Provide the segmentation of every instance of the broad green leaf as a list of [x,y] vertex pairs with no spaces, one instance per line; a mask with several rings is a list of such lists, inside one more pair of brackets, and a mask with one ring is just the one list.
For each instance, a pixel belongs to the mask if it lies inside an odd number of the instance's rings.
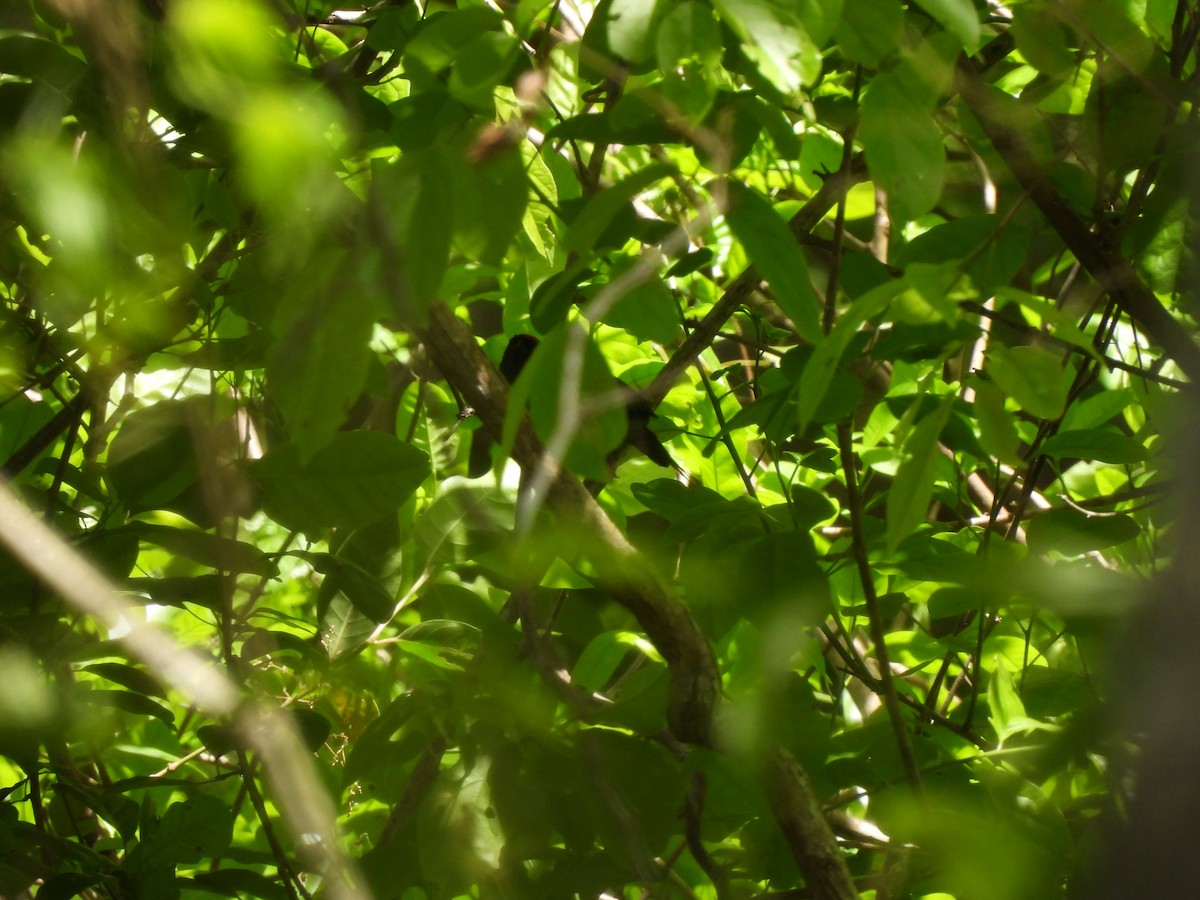
[[429,459],[425,454],[386,434],[370,431],[338,432],[332,441],[307,460],[302,460],[296,444],[287,444],[273,449],[251,466],[251,474],[263,490],[265,508],[270,516],[286,528],[317,534],[330,527],[353,528],[367,525],[398,509],[429,474]]
[[966,52],[971,55],[978,49],[981,33],[979,16],[971,0],[918,0],[918,5],[947,30],[957,38]]
[[147,716],[160,720],[169,727],[174,727],[174,714],[168,709],[143,694],[126,691],[102,690],[93,690],[82,693],[82,697],[86,702],[112,707],[137,716]]
[[228,847],[232,838],[233,816],[229,808],[217,797],[205,794],[198,794],[185,801],[174,803],[165,811],[157,830],[149,840],[143,843],[146,867],[171,866],[183,862],[197,862],[205,857],[219,854]]
[[466,105],[490,112],[494,106],[493,99],[494,89],[506,79],[517,61],[520,46],[516,37],[501,31],[490,31],[478,35],[465,44],[457,56],[448,83],[448,90],[453,97]]
[[392,297],[392,305],[402,314],[419,317],[436,294],[446,273],[449,257],[453,227],[453,206],[445,201],[450,188],[450,167],[446,164],[444,148],[406,153],[399,162],[386,167],[376,166],[375,181],[380,202],[386,202],[387,216],[403,259],[401,270],[411,294],[410,298]]
[[1063,419],[1060,431],[1084,430],[1094,428],[1104,425],[1120,415],[1135,402],[1133,394],[1129,389],[1103,389],[1090,397],[1072,402]]
[[889,209],[893,223],[910,221],[932,209],[941,196],[946,164],[942,133],[934,118],[934,106],[919,97],[913,98],[911,78],[901,77],[894,70],[876,75],[862,101],[860,134],[871,177],[888,195]]
[[63,92],[73,90],[88,66],[83,60],[71,54],[63,44],[26,33],[9,32],[0,35],[0,59],[4,59],[3,68],[5,74],[29,80],[37,84],[44,84]]
[[904,11],[898,0],[848,0],[843,4],[842,17],[835,29],[835,37],[843,54],[853,61],[874,68],[898,50],[904,30]]
[[424,18],[414,30],[404,49],[404,60],[407,68],[417,70],[425,77],[443,72],[459,60],[467,47],[477,36],[498,32],[502,23],[501,17],[495,10],[482,6],[473,6],[459,9],[441,10]]
[[[535,432],[543,442],[549,441],[558,426],[562,398],[564,357],[567,350],[567,330],[578,325],[564,325],[547,335],[535,353],[529,365],[531,369],[529,378],[522,377],[519,381],[528,385],[530,415]],[[609,478],[607,457],[624,439],[628,425],[624,408],[618,404],[595,414],[582,416],[578,429],[572,435],[564,462],[569,469],[585,477],[603,479]],[[586,405],[591,401],[603,398],[611,399],[617,383],[609,370],[606,360],[593,340],[589,337],[583,341],[582,376],[579,395],[567,401]]]
[[958,260],[965,265],[960,266],[983,297],[988,297],[1012,280],[1024,262],[1031,238],[1027,231],[994,215],[960,217],[935,226],[917,237],[896,252],[893,264],[904,269],[912,263],[943,264]]
[[306,274],[313,280],[294,284],[286,303],[280,303],[272,330],[276,337],[267,364],[267,392],[284,416],[291,437],[302,458],[309,458],[328,443],[345,420],[348,412],[365,385],[370,357],[368,343],[377,317],[383,312],[383,303],[369,283],[358,282],[356,260],[329,248]]
[[543,334],[548,333],[564,321],[569,310],[576,300],[582,283],[595,275],[594,271],[584,263],[576,263],[574,266],[550,276],[535,289],[530,300],[530,321],[536,331]]
[[949,292],[962,280],[953,264],[910,263],[902,279],[905,288],[895,297],[887,317],[898,323],[912,325],[928,325],[941,322],[955,324],[959,315],[959,306]]
[[988,381],[973,379],[975,393],[974,409],[980,433],[980,441],[987,452],[1006,464],[1015,465],[1021,461],[1019,450],[1020,439],[1015,426],[1014,415],[1005,409],[1005,395],[997,386]]
[[987,695],[990,721],[1001,743],[1013,734],[1024,731],[1039,724],[1027,716],[1024,706],[1017,691],[1011,674],[1002,660],[997,658],[994,670],[989,680]]
[[202,397],[185,400],[164,401],[131,413],[125,418],[109,449],[107,478],[109,482],[128,508],[135,511],[162,507],[177,498],[201,477],[192,437],[211,419]]
[[864,323],[883,312],[905,287],[901,279],[892,279],[858,297],[839,318],[830,333],[817,344],[803,371],[797,398],[797,412],[802,433],[812,420],[825,397],[837,371],[843,354]]
[[670,174],[670,167],[659,164],[653,164],[643,168],[614,186],[603,189],[588,200],[578,215],[570,224],[561,244],[565,252],[582,254],[591,249],[614,218],[632,199],[658,181]]
[[669,5],[659,0],[610,0],[598,9],[603,15],[608,46],[618,56],[635,65],[645,63],[653,53],[656,33],[656,19],[661,15],[661,8]]
[[606,631],[594,638],[584,649],[572,670],[572,682],[584,690],[599,691],[607,684],[623,661],[627,658],[633,648],[633,644],[630,639],[636,637],[629,632]]
[[[670,291],[658,275],[653,275],[624,294],[618,301],[602,318],[605,323],[625,330],[639,342],[651,341],[667,345],[677,339],[680,333],[680,316],[675,300]],[[615,279],[628,269],[629,265],[614,265],[610,278]],[[595,293],[600,286],[593,285],[590,293]]]
[[332,554],[296,551],[295,555],[308,561],[316,571],[326,576],[322,584],[322,595],[331,592],[340,592],[364,615],[378,623],[389,621],[395,610],[396,602],[394,597],[378,578],[353,561]]
[[723,49],[719,27],[712,6],[699,0],[685,0],[668,13],[658,30],[656,57],[659,69],[663,74],[662,88],[666,101],[693,124],[702,121],[711,108],[720,80],[718,73]]
[[252,544],[209,533],[181,527],[171,527],[135,522],[123,527],[141,540],[162,547],[170,552],[223,572],[234,574],[247,573],[263,575],[270,575],[276,572],[275,566],[261,549]]
[[1031,4],[1023,4],[1013,8],[1013,19],[1010,31],[1022,56],[1039,71],[1051,77],[1066,75],[1076,64],[1070,32],[1060,16],[1053,9]]
[[698,63],[703,69],[716,68],[720,63],[723,49],[719,27],[712,6],[699,0],[684,0],[675,4],[665,17],[657,35],[655,50],[658,67],[665,73],[671,72],[676,66],[690,62]]
[[1132,464],[1144,461],[1148,456],[1146,448],[1139,442],[1117,431],[1103,428],[1060,431],[1046,440],[1039,448],[1042,453],[1059,458],[1079,458],[1115,464]]
[[769,202],[758,193],[735,181],[729,181],[729,203],[725,213],[725,219],[753,262],[757,270],[770,284],[773,295],[781,308],[795,324],[799,334],[813,344],[821,339],[820,302],[812,285],[804,252],[796,241],[784,219],[776,213]]
[[[35,402],[24,394],[18,394],[9,400],[0,410],[0,462],[11,477],[21,473],[13,470],[14,454],[19,450],[53,418],[54,412],[49,404],[42,402]],[[44,457],[52,448],[46,447],[36,456],[23,458],[20,470],[36,462],[39,457]]]
[[[271,217],[281,232],[291,231],[294,243],[311,233],[309,229],[333,216],[349,198],[337,178],[338,158],[328,134],[345,128],[341,109],[323,93],[279,90],[253,92],[231,107],[235,112],[233,143],[237,159],[237,184],[247,191],[262,211]],[[297,247],[280,247],[284,252],[295,252]]]
[[804,85],[813,83],[821,73],[821,52],[808,33],[797,11],[787,6],[766,0],[713,0],[723,22],[731,28],[743,42],[742,49],[768,81],[784,95],[793,95]]
[[144,670],[120,663],[113,662],[97,663],[82,667],[81,671],[89,672],[140,694],[165,698],[166,694],[158,680]]
[[1051,509],[1030,517],[1026,527],[1029,548],[1034,554],[1055,551],[1071,556],[1108,548],[1136,538],[1140,534],[1141,528],[1134,519],[1125,515],[1097,514],[1091,515],[1075,509]]
[[887,494],[887,552],[893,554],[901,541],[915,530],[926,518],[942,453],[936,445],[942,430],[949,418],[954,400],[954,395],[946,395],[935,411],[927,415],[912,429],[901,448],[899,466],[892,485]]
[[1053,335],[1083,350],[1094,359],[1100,361],[1100,356],[1096,349],[1094,340],[1080,328],[1074,315],[1057,307],[1053,302],[1013,287],[1004,286],[997,289],[997,297],[1009,301],[1014,301],[1037,317],[1037,324],[1051,324]]
[[989,346],[986,372],[1001,390],[1014,399],[1029,414],[1045,419],[1056,419],[1062,412],[1067,398],[1069,370],[1063,366],[1060,355],[1041,347],[1027,346],[1008,348],[994,342]]
[[376,625],[371,619],[361,613],[345,595],[338,593],[330,601],[319,621],[319,630],[321,645],[330,659],[334,660],[357,649],[374,633]]
[[812,40],[819,46],[823,46],[831,37],[842,15],[844,6],[849,5],[853,0],[797,0],[798,14]]
[[471,260],[495,266],[503,259],[520,228],[529,199],[529,188],[522,157],[514,148],[490,158],[451,167],[453,191],[455,234],[454,244],[462,254]]
[[260,898],[260,900],[287,900],[289,894],[279,882],[250,869],[225,866],[215,871],[197,872],[188,879],[182,880],[184,884],[193,883],[199,891],[232,897]]

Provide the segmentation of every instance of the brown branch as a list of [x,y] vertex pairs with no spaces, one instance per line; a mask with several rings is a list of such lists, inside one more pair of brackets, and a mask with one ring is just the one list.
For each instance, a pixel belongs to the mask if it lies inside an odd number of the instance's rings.
[[[600,581],[616,601],[632,613],[670,666],[668,722],[676,736],[689,743],[708,744],[712,717],[721,686],[714,652],[687,607],[664,587],[654,570],[638,553],[575,477],[561,470],[552,479],[547,502],[563,521],[579,529]],[[483,424],[498,440],[502,434],[507,392],[504,381],[483,353],[463,323],[445,307],[435,303],[423,336],[434,363],[480,417]],[[517,434],[511,454],[523,469],[530,470],[541,464],[542,448],[529,427],[523,424]]]
[[859,896],[823,812],[816,803],[812,786],[807,774],[795,758],[777,746],[769,754],[766,777],[767,799],[803,874],[810,896],[832,900],[856,900]]
[[[653,406],[657,406],[696,358],[710,345],[725,323],[759,286],[761,278],[752,266],[732,282],[718,301],[684,341],[642,395]],[[827,213],[850,188],[866,179],[866,168],[860,153],[852,159],[849,165],[826,177],[820,188],[791,219],[789,225],[792,232],[798,239],[812,231],[822,220]]]
[[[668,664],[669,682],[667,720],[673,736],[686,743],[710,746],[721,744],[713,726],[713,715],[720,696],[720,676],[714,652],[687,606],[664,585],[656,571],[629,543],[575,476],[560,470],[553,475],[548,494],[548,506],[564,522],[578,529],[599,583],[621,605],[631,612]],[[782,831],[813,895],[824,900],[847,900],[859,896],[806,773],[795,758],[779,747],[772,749],[763,788]],[[432,360],[497,440],[502,435],[507,399],[506,383],[478,346],[464,323],[442,304],[434,304],[422,336]],[[542,447],[525,421],[518,429],[511,453],[526,472],[542,465]]]
[[1020,128],[1010,120],[1000,92],[985,83],[970,60],[962,59],[957,66],[956,87],[997,152],[1075,258],[1116,302],[1180,367],[1192,381],[1200,381],[1200,348],[1140,279],[1116,247],[1110,246],[1098,235],[1090,232],[1053,185],[1045,169],[1037,163]]

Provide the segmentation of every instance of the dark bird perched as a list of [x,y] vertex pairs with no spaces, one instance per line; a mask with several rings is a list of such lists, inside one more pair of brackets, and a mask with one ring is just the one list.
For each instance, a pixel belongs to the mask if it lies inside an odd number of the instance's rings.
[[[626,448],[632,446],[656,464],[683,473],[682,468],[674,461],[657,435],[650,427],[650,422],[656,415],[651,405],[632,388],[622,382],[617,383],[626,395],[627,433],[621,444],[608,455],[609,464],[615,466]],[[539,344],[539,340],[531,334],[517,334],[508,342],[499,365],[499,371],[510,384],[515,382]],[[468,476],[476,479],[491,469],[490,450],[493,442],[483,429],[475,431],[469,459]]]

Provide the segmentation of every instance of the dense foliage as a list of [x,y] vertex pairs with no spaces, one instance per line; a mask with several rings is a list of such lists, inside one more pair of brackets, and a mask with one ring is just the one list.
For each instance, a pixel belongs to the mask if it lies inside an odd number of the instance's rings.
[[[1092,868],[1103,829],[1127,804],[1130,743],[1101,725],[1113,685],[1110,639],[1169,554],[1165,436],[1200,365],[1189,285],[1199,11],[1185,0],[496,0],[393,0],[351,10],[320,0],[29,0],[0,10],[0,461],[12,492],[0,509],[0,800],[0,895],[52,898],[185,896],[443,898],[1056,897]],[[511,391],[494,367],[515,334],[542,338]],[[652,428],[689,479],[622,446],[633,428]],[[472,442],[492,451],[487,475],[466,478]]]

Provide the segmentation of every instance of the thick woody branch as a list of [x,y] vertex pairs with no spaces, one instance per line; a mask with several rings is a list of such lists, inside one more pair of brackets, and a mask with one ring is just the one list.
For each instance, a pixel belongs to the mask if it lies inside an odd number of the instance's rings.
[[[551,484],[547,505],[564,521],[580,529],[599,581],[621,605],[631,612],[669,665],[668,723],[675,737],[687,743],[721,746],[713,725],[713,716],[720,697],[720,677],[714,653],[687,606],[672,593],[573,475],[559,470]],[[857,896],[851,876],[801,764],[779,747],[770,752],[763,786],[777,820],[814,897],[824,900],[846,900]],[[423,334],[430,355],[445,377],[481,417],[483,426],[499,439],[503,429],[508,388],[462,322],[444,306],[435,304]],[[543,449],[525,422],[518,431],[512,455],[523,468],[539,466]]]
[[[670,679],[668,723],[679,740],[701,744],[709,743],[712,715],[720,692],[720,679],[714,652],[687,607],[663,586],[659,577],[597,504],[578,479],[566,471],[558,471],[548,492],[548,504],[563,521],[580,530],[587,551],[602,583],[615,600],[631,612],[669,664]],[[507,392],[505,384],[464,325],[445,306],[435,305],[423,335],[433,361],[480,417],[484,426],[497,437],[502,433]],[[512,456],[525,470],[541,464],[542,448],[527,424],[523,424],[516,436]]]

